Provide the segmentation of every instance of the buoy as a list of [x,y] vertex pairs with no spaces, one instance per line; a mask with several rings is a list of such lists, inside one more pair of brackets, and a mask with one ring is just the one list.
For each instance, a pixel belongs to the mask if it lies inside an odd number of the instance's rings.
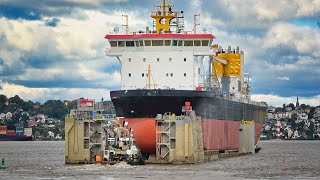
[[282,165],[281,167],[282,171],[286,171],[286,165],[285,160],[283,160]]
[[2,158],[1,169],[6,169],[5,164],[4,158]]

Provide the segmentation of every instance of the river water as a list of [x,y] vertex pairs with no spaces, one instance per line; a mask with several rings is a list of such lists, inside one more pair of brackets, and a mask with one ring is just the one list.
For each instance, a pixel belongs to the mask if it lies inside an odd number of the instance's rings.
[[200,164],[188,165],[157,165],[131,166],[124,164],[118,164],[113,166],[107,165],[97,165],[93,164],[87,165],[64,165],[64,141],[42,141],[20,142],[0,142],[0,158],[5,158],[6,169],[0,169],[0,179],[111,179],[109,180],[118,179],[181,179],[320,179],[320,141],[275,141],[260,141],[259,144],[263,149],[257,154],[238,157],[220,159],[215,161]]

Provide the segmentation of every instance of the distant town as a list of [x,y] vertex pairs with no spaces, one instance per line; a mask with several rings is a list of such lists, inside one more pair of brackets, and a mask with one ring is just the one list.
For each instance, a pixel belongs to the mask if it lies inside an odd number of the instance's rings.
[[[261,139],[274,139],[278,138],[291,140],[298,139],[307,139],[311,140],[316,139],[320,139],[320,106],[314,107],[304,104],[299,104],[299,99],[297,96],[297,100],[295,104],[291,103],[287,105],[283,103],[283,107],[269,107],[268,109],[267,120],[265,124],[262,132]],[[277,133],[277,127],[279,132],[281,133]],[[278,122],[278,127],[276,126]]]
[[[38,102],[26,101],[22,100],[18,95],[9,98],[4,95],[0,95],[0,126],[6,126],[8,131],[14,131],[17,133],[24,133],[19,129],[27,128],[32,129],[30,133],[35,140],[60,140],[64,139],[64,117],[73,109],[77,109],[77,100],[68,101],[70,100],[49,100],[42,104]],[[267,120],[262,130],[261,139],[274,139],[278,138],[285,139],[320,139],[320,106],[314,107],[304,104],[299,104],[299,100],[297,96],[297,103],[283,104],[283,107],[268,107]],[[111,101],[103,101],[103,98],[100,102],[96,102],[95,107],[103,110],[105,114],[115,114],[115,110]]]
[[[9,98],[4,95],[0,95],[0,127],[6,126],[6,132],[13,132],[17,134],[24,134],[23,129],[26,128],[31,128],[32,132],[31,134],[35,140],[59,140],[64,139],[64,120],[65,116],[69,113],[71,109],[77,109],[77,100],[70,101],[68,100],[63,101],[59,100],[49,100],[42,104],[38,102],[27,101],[23,101],[18,95]],[[95,106],[98,107],[103,108],[106,114],[114,114],[115,112],[113,105],[111,101],[96,102]],[[5,132],[1,132],[0,128],[0,134]]]

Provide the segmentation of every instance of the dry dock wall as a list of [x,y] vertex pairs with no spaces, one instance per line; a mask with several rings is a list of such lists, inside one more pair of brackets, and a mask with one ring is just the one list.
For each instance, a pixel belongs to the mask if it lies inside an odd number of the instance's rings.
[[187,122],[182,122],[176,123],[176,145],[174,157],[171,162],[188,162],[193,163],[200,162],[204,160],[204,153],[202,135],[202,131],[201,122],[199,118],[197,119],[194,117]]
[[82,120],[78,120],[74,117],[66,117],[65,120],[65,163],[68,164],[91,163],[96,161],[96,157],[103,157],[103,139],[102,124],[101,120],[94,119],[88,118]]
[[[169,120],[172,118],[157,120],[158,127],[157,128],[157,148],[156,162],[177,164],[184,163],[195,163],[214,160],[221,157],[229,157],[247,154],[250,153],[254,153],[255,145],[255,133],[256,129],[253,121],[235,121],[211,120],[205,120],[205,121],[191,113],[189,116],[177,118],[181,120]],[[168,147],[160,148],[164,145],[169,143]],[[159,129],[168,129],[168,131],[159,131]]]
[[202,162],[204,159],[204,153],[202,133],[201,121],[199,117],[195,117],[194,112],[189,116],[185,116],[172,119],[172,117],[161,119],[157,119],[157,150],[156,159],[158,162],[177,163],[193,163]]
[[239,135],[239,153],[254,153],[255,147],[255,124],[251,121],[244,121],[240,124]]
[[84,123],[80,121],[81,122],[77,122],[74,117],[66,117],[65,120],[65,163],[68,164],[75,164],[84,163],[91,160],[90,159],[89,155],[90,157],[89,149],[84,149]]

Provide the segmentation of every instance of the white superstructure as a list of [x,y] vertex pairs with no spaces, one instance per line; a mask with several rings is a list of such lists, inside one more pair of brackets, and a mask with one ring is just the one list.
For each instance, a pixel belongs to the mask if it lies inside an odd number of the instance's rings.
[[[108,35],[105,37],[109,40],[111,48],[106,52],[108,56],[113,56],[117,57],[121,65],[121,88],[125,90],[140,89],[146,89],[151,87],[153,89],[165,89],[188,90],[193,90],[204,85],[205,79],[205,70],[203,64],[203,60],[205,56],[213,55],[216,53],[211,51],[211,43],[214,36],[210,34],[133,34],[131,35]],[[150,78],[148,72],[152,73]]]

